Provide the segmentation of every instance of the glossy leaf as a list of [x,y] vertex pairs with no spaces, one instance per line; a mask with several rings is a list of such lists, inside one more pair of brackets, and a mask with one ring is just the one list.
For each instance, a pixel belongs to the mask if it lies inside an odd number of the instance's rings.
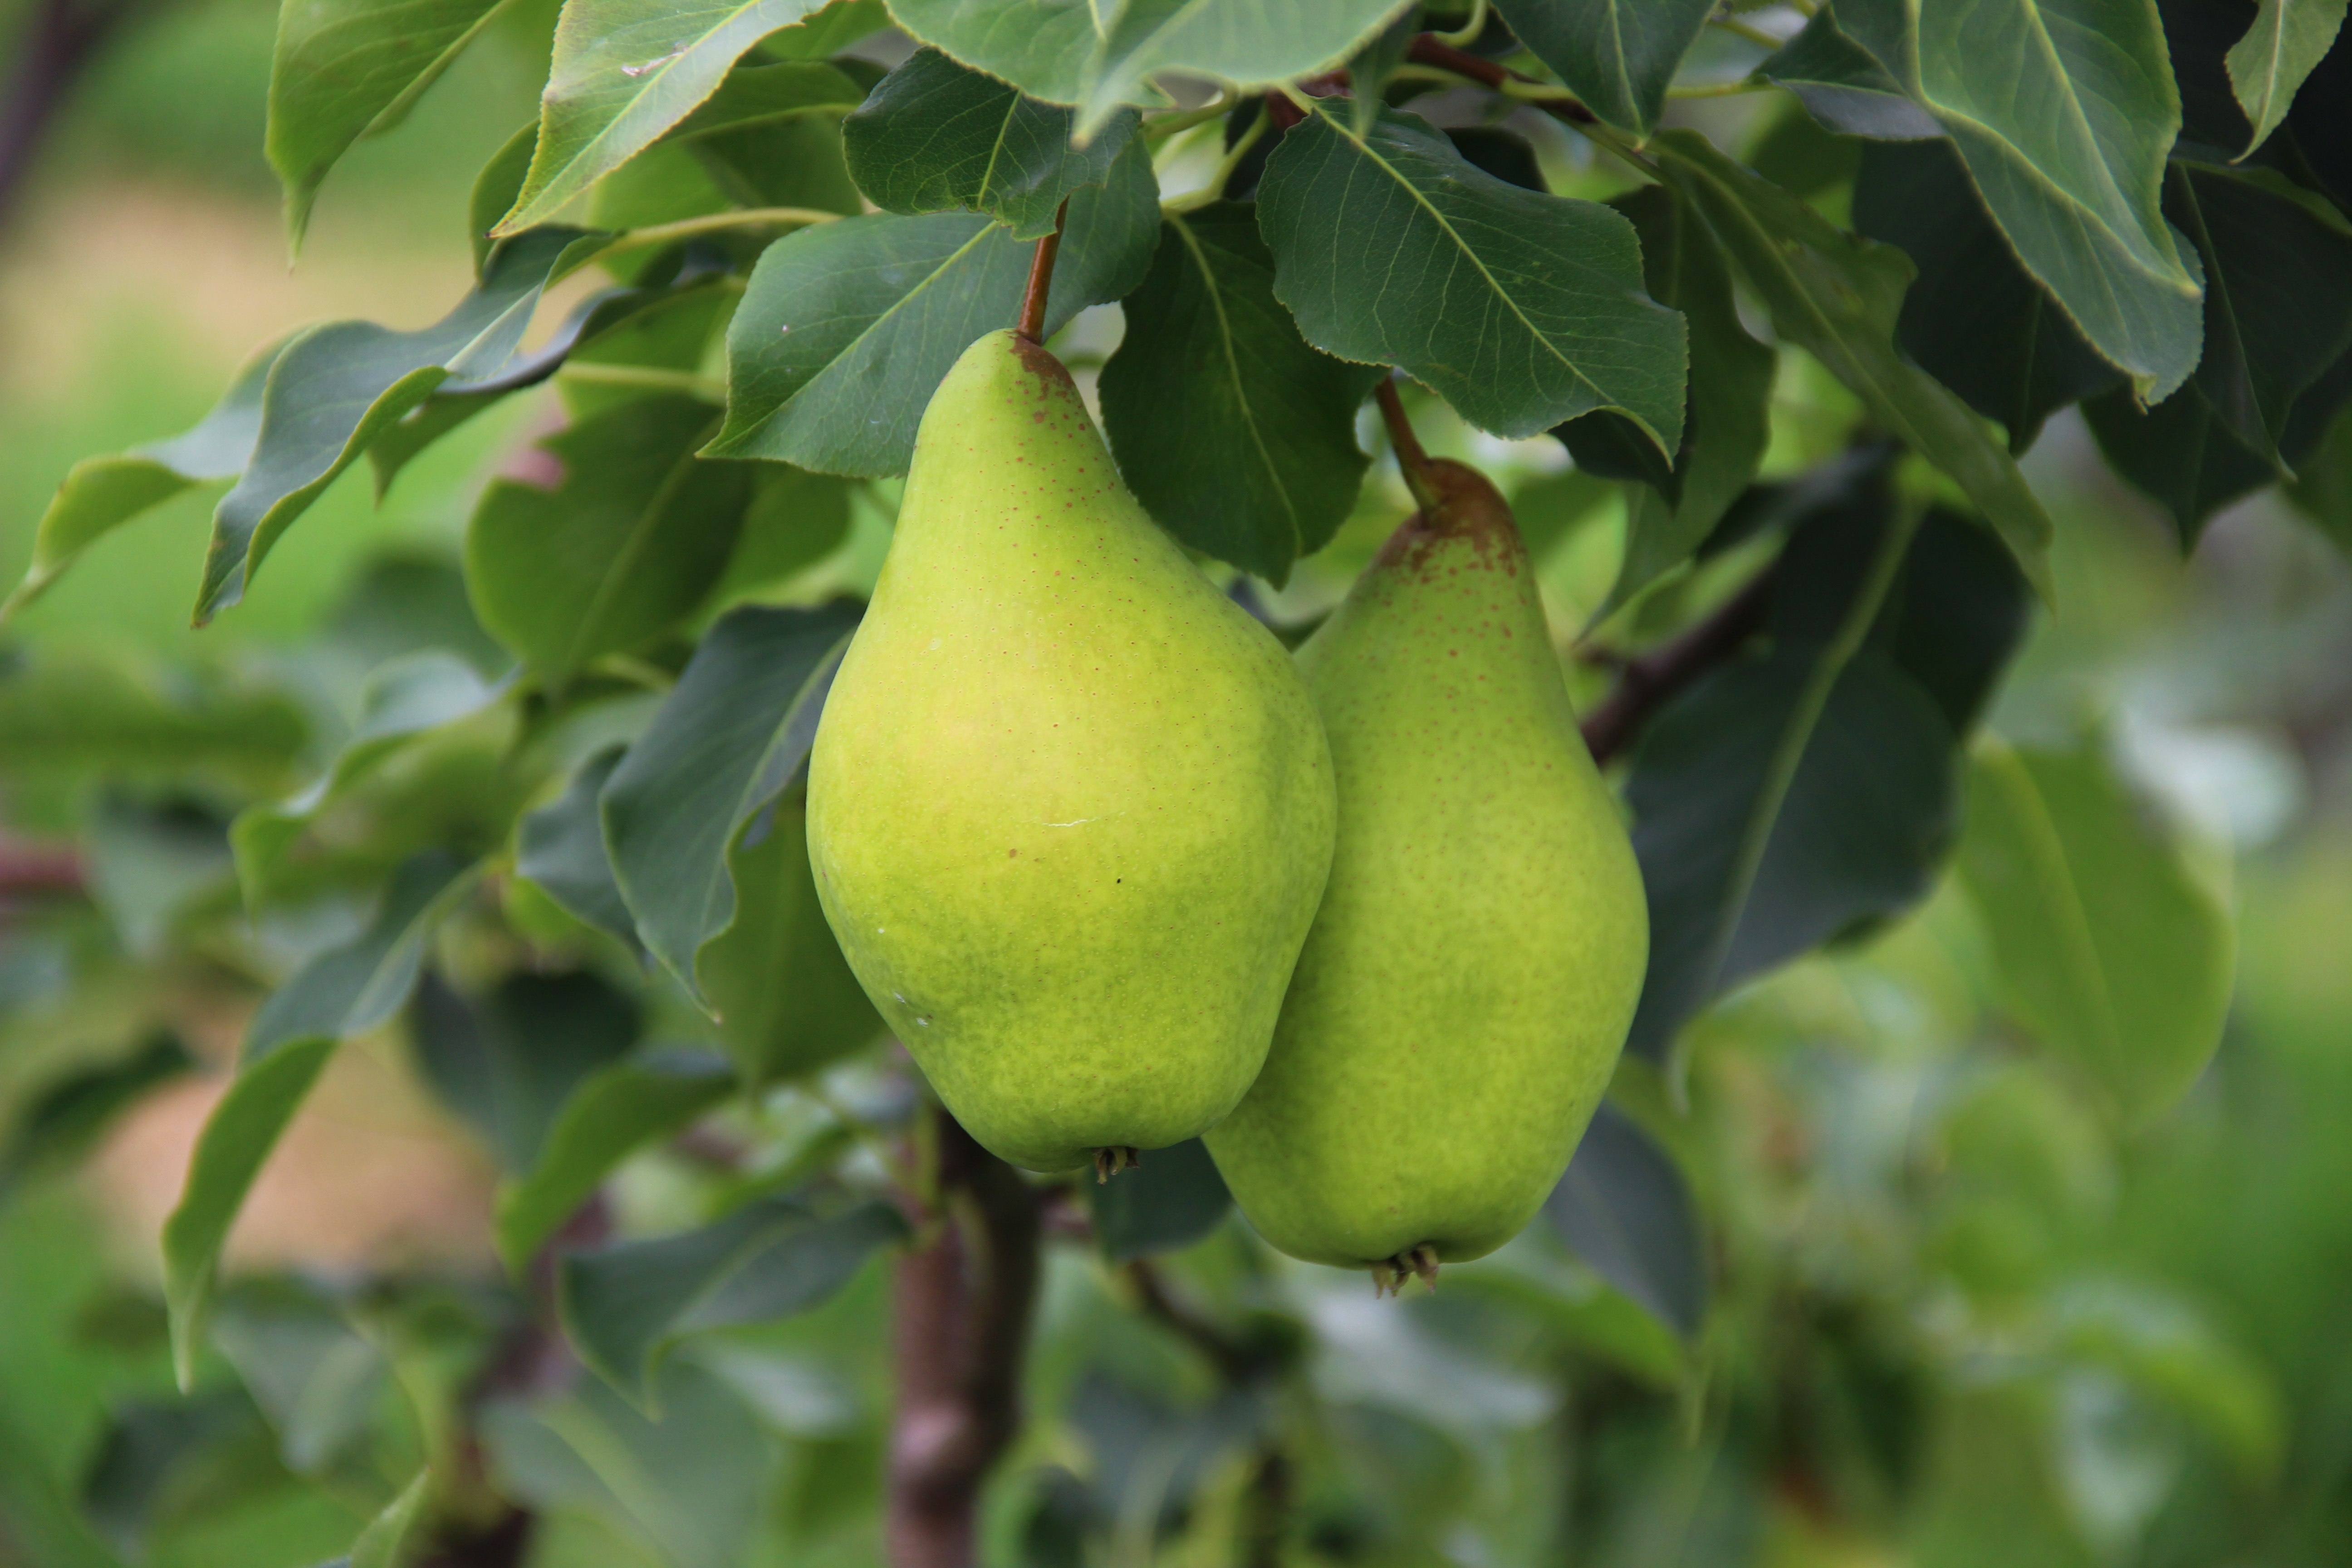
[[197,1064],[175,1036],[160,1034],[119,1060],[77,1070],[32,1089],[0,1141],[0,1203],[5,1202],[15,1185],[29,1176],[69,1165],[89,1152],[113,1121],[160,1085],[190,1071]]
[[1598,436],[1613,447],[1623,464],[1612,477],[1640,479],[1650,486],[1629,503],[1625,553],[1608,605],[1621,604],[1696,550],[1752,479],[1768,441],[1769,401],[1778,355],[1748,335],[1738,318],[1728,267],[1712,231],[1686,200],[1660,186],[1647,186],[1612,204],[1633,222],[1641,241],[1646,284],[1652,298],[1684,313],[1689,337],[1690,373],[1682,438],[1670,468],[1620,415],[1596,412],[1563,426],[1558,433],[1586,471],[1612,474],[1604,458],[1580,443],[1580,436]]
[[334,163],[360,139],[393,128],[501,8],[502,0],[289,0],[279,9],[265,151],[285,190],[289,242],[299,250],[319,187]]
[[418,857],[394,876],[371,924],[358,936],[313,958],[265,1003],[250,1027],[237,1074],[212,1111],[196,1142],[183,1195],[163,1227],[164,1294],[171,1314],[174,1360],[182,1387],[187,1387],[222,1247],[256,1176],[341,1039],[384,1022],[398,1009],[415,982],[424,942],[437,919],[472,886],[467,868],[453,857],[436,853]]
[[1517,37],[1604,122],[1642,140],[1651,133],[1664,108],[1666,89],[1714,6],[1710,0],[1508,0],[1498,7]]
[[1836,20],[1950,135],[1992,215],[2029,270],[2042,279],[2098,351],[2126,372],[2142,399],[2160,401],[2182,383],[2200,360],[2200,279],[2158,211],[2164,163],[2182,120],[2155,0],[2002,0],[1985,5],[1960,0],[1843,0]]
[[1904,352],[1979,413],[2003,424],[2013,454],[2029,448],[2049,414],[2116,384],[2122,376],[2084,341],[2042,286],[2022,268],[1979,200],[1950,143],[1939,140],[1916,143],[1874,142],[1864,148],[1853,194],[1853,224],[1858,232],[1905,250],[1919,274],[1904,297],[1896,337]]
[[583,763],[557,800],[524,817],[519,827],[516,871],[542,889],[567,912],[640,952],[635,922],[623,899],[604,847],[599,804],[600,793],[625,751],[616,744]]
[[919,40],[1045,101],[1081,105],[1079,134],[1089,135],[1124,104],[1160,102],[1146,79],[1162,71],[1210,77],[1241,89],[1263,87],[1339,65],[1402,8],[1398,0],[1319,0],[1317,4],[1270,7],[1247,0],[1145,0],[1111,9],[1086,0],[897,0],[891,10],[900,26]]
[[1654,142],[1671,183],[1703,214],[1750,286],[1764,301],[1781,337],[1806,349],[1852,390],[1887,429],[1952,478],[1990,521],[2039,592],[2048,598],[2050,521],[2013,461],[1954,394],[1900,355],[1893,337],[1913,269],[1901,252],[1843,234],[1801,203],[1726,158],[1695,132],[1663,132]]
[[805,760],[830,679],[861,611],[852,604],[811,610],[747,606],[730,613],[709,630],[676,686],[605,785],[603,800],[604,835],[616,879],[647,947],[698,996],[697,955],[736,918],[738,900],[728,852],[751,818],[781,793]]
[[218,505],[196,613],[200,623],[237,602],[277,539],[377,436],[448,381],[494,378],[510,366],[542,289],[575,252],[578,230],[549,229],[520,236],[499,248],[478,289],[436,326],[403,333],[364,321],[335,322],[308,330],[286,345],[268,373],[253,455],[238,482]]
[[873,1255],[907,1237],[907,1222],[893,1205],[873,1201],[825,1220],[789,1199],[761,1199],[702,1230],[563,1255],[557,1268],[557,1304],[567,1334],[587,1364],[641,1406],[652,1406],[659,1362],[677,1342],[718,1328],[771,1321],[811,1310],[845,1287]]
[[1250,205],[1222,203],[1167,218],[1150,273],[1124,303],[1129,327],[1099,381],[1104,426],[1123,478],[1155,519],[1184,543],[1281,585],[1295,560],[1323,548],[1352,507],[1369,460],[1356,442],[1355,414],[1381,372],[1327,356],[1308,345],[1274,294],[1275,266]]
[[76,464],[46,509],[36,530],[31,560],[23,580],[0,608],[0,623],[40,594],[92,544],[110,531],[198,483],[236,479],[251,460],[261,423],[264,390],[268,374],[290,340],[282,340],[248,359],[214,409],[199,424],[177,437],[112,456],[87,458]]
[[1335,111],[1319,108],[1283,135],[1260,187],[1259,219],[1276,262],[1275,290],[1312,345],[1347,360],[1398,365],[1439,394],[1471,423],[1498,435],[1525,437],[1600,407],[1626,413],[1664,452],[1680,443],[1686,357],[1682,318],[1643,295],[1639,246],[1630,223],[1601,205],[1527,191],[1476,170],[1441,132],[1415,115],[1386,110],[1369,137],[1357,138]]
[[1965,884],[1983,920],[2008,1009],[2040,1042],[2086,1078],[2128,1121],[2143,1121],[2177,1100],[2198,1077],[2218,1046],[2232,984],[2235,938],[2227,914],[2094,751],[2027,751],[1990,742],[1979,748],[1971,777],[1968,828],[1958,858]]
[[699,0],[681,5],[670,0],[567,0],[558,27],[534,156],[517,199],[494,232],[513,235],[544,220],[656,141],[716,92],[734,63],[766,34],[803,20],[821,6],[823,0]]
[[1081,147],[1071,144],[1075,110],[1029,99],[1010,85],[968,68],[935,49],[920,50],[898,66],[842,124],[848,165],[860,188],[878,207],[907,215],[961,209],[996,217],[1019,239],[1034,239],[1053,232],[1060,203],[1080,188],[1107,181],[1114,160],[1136,132],[1137,118],[1131,111],[1114,117]]
[[2305,80],[2329,52],[2346,22],[2347,0],[2261,0],[2257,15],[2242,38],[2225,57],[2231,82],[2253,132],[2244,150],[2248,154],[2261,146],[2284,119]]
[[1223,1220],[1233,1205],[1226,1184],[1202,1141],[1195,1138],[1166,1148],[1150,1150],[1139,1164],[1121,1173],[1115,1180],[1086,1186],[1097,1240],[1106,1259],[1114,1264],[1144,1256],[1183,1249],[1207,1237]]
[[[707,450],[710,456],[772,458],[819,472],[867,477],[905,471],[921,411],[956,358],[976,338],[1016,321],[1034,247],[1013,239],[1009,230],[977,216],[944,213],[916,216],[881,213],[800,230],[764,251],[729,330],[729,404],[726,427]],[[1141,142],[1129,142],[1105,185],[1086,187],[1072,197],[1045,321],[1049,335],[1087,306],[1123,297],[1145,276],[1158,236],[1157,193]]]
[[673,1050],[609,1064],[580,1080],[565,1100],[527,1173],[503,1185],[499,1195],[496,1220],[498,1246],[510,1270],[520,1277],[539,1250],[625,1158],[655,1140],[685,1128],[736,1091],[738,1079],[727,1060],[709,1052]]
[[1758,67],[1755,75],[1790,89],[1818,122],[1831,130],[1858,136],[1885,139],[1938,138],[1944,134],[1940,126],[1867,51],[1841,30],[1832,8],[1822,5],[1789,42]]
[[1636,1121],[1605,1101],[1597,1110],[1559,1185],[1545,1202],[1546,1217],[1570,1248],[1606,1280],[1687,1340],[1696,1338],[1704,1319],[1708,1291],[1701,1224],[1692,1194],[1677,1163]]
[[418,985],[409,1021],[419,1068],[444,1102],[481,1133],[503,1169],[509,1173],[533,1172],[574,1093],[595,1074],[617,1062],[638,1039],[643,1022],[640,1003],[589,970],[553,973],[515,972],[478,999],[462,995],[436,975]]
[[562,475],[551,489],[517,479],[497,479],[485,489],[467,529],[467,578],[483,625],[530,664],[549,687],[560,689],[603,655],[628,651],[667,630],[701,602],[727,567],[751,493],[751,477],[743,465],[701,459],[694,452],[717,426],[718,412],[690,396],[656,393],[604,410],[540,441]]

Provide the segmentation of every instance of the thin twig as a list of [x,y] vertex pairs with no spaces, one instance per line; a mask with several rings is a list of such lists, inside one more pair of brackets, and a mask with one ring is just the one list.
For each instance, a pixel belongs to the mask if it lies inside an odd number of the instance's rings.
[[1612,692],[1585,717],[1580,729],[1596,763],[1605,765],[1629,747],[1661,709],[1707,673],[1723,664],[1764,626],[1773,575],[1767,568],[1705,619],[1672,641],[1625,665]]
[[[1506,90],[1506,84],[1513,81],[1542,87],[1550,86],[1453,46],[1426,32],[1415,37],[1408,49],[1407,59],[1453,71],[1497,91]],[[1538,101],[1549,113],[1580,126],[1597,122],[1591,110],[1571,97],[1546,98]]]

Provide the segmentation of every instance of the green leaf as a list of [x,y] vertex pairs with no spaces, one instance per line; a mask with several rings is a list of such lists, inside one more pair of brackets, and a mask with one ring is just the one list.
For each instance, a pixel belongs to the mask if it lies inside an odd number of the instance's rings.
[[700,459],[694,451],[717,426],[717,412],[691,396],[657,393],[604,410],[541,440],[538,447],[556,459],[563,477],[552,489],[520,479],[497,478],[485,490],[469,523],[466,544],[467,580],[483,625],[531,665],[548,688],[560,690],[596,658],[635,648],[672,627],[701,601],[726,569],[751,492],[751,475],[742,465]]
[[2242,38],[2227,53],[2226,65],[2234,93],[2253,130],[2244,151],[2249,155],[2264,142],[2286,115],[2305,79],[2328,53],[2345,22],[2347,0],[2261,0],[2256,17]]
[[750,821],[729,851],[728,868],[735,897],[734,917],[724,931],[709,939],[697,960],[697,973],[724,1041],[745,1081],[753,1087],[808,1075],[881,1037],[886,1026],[842,953],[821,907],[808,858],[805,786],[795,784]]
[[2352,554],[2352,411],[2339,414],[2315,451],[2298,463],[2297,481],[2285,489],[2288,499],[2334,540],[2348,554]]
[[1421,6],[1417,4],[1408,4],[1379,32],[1370,36],[1348,61],[1347,68],[1349,86],[1351,131],[1360,137],[1369,134],[1376,122],[1385,91],[1398,68],[1404,63],[1413,40],[1421,30]]
[[1911,258],[1919,274],[1904,297],[1896,337],[1904,352],[1978,412],[2004,425],[2012,454],[2029,448],[2049,414],[2117,383],[2122,377],[2081,336],[2041,284],[2023,269],[1983,206],[1951,144],[1942,140],[1916,143],[1873,142],[1864,148],[1852,197],[1854,226],[1863,235],[1900,247]]
[[538,129],[536,119],[520,127],[478,172],[467,199],[467,229],[478,279],[482,277],[488,260],[499,246],[493,231],[498,220],[510,208],[520,193],[536,148]]
[[1988,207],[2028,269],[2044,283],[2097,350],[2129,374],[2140,398],[2159,401],[2178,387],[2199,362],[2200,280],[2158,210],[2164,163],[2182,121],[2155,0],[1843,0],[1836,19],[1951,136]]
[[599,795],[626,749],[614,744],[583,763],[557,800],[522,818],[518,834],[517,873],[539,886],[567,913],[617,938],[634,952],[642,952],[634,920],[623,898],[604,844]]
[[1597,1110],[1560,1184],[1545,1202],[1545,1215],[1570,1249],[1611,1284],[1686,1340],[1696,1340],[1704,1321],[1708,1291],[1703,1235],[1696,1206],[1678,1164],[1638,1122],[1605,1100]]
[[1309,346],[1274,294],[1274,264],[1249,204],[1219,204],[1167,218],[1150,273],[1125,302],[1128,331],[1099,376],[1104,426],[1123,478],[1155,519],[1184,543],[1281,585],[1295,560],[1322,549],[1351,510],[1369,460],[1357,444],[1354,416],[1381,372],[1332,358]]
[[893,16],[915,38],[1045,101],[1082,106],[1078,133],[1089,136],[1124,104],[1161,102],[1146,79],[1162,71],[1208,77],[1245,90],[1339,66],[1404,6],[1400,0],[1320,0],[1309,5],[1267,6],[1252,0],[1138,0],[1114,9],[1086,0],[895,0]]
[[236,478],[250,461],[261,424],[264,384],[290,338],[268,346],[247,362],[214,409],[194,427],[175,437],[117,455],[82,459],[69,473],[40,519],[26,577],[0,607],[0,624],[42,592],[100,537],[197,483]]
[[82,1510],[90,1523],[131,1562],[147,1562],[160,1540],[198,1521],[250,1506],[283,1486],[286,1477],[252,1402],[237,1388],[221,1387],[181,1400],[135,1398],[119,1401],[109,1413],[82,1479]]
[[1139,1257],[1184,1249],[1207,1237],[1222,1223],[1233,1205],[1228,1189],[1202,1141],[1196,1138],[1149,1152],[1142,1162],[1110,1181],[1087,1186],[1096,1236],[1107,1261],[1117,1264]]
[[[1641,242],[1650,297],[1682,312],[1688,329],[1690,373],[1682,438],[1664,484],[1642,473],[1652,488],[1634,496],[1629,507],[1625,553],[1606,609],[1623,602],[1696,550],[1752,480],[1768,442],[1770,393],[1778,355],[1748,335],[1738,321],[1727,264],[1711,230],[1685,199],[1661,186],[1648,186],[1612,203],[1633,223]],[[1621,416],[1598,412],[1570,423],[1559,431],[1582,468],[1597,471],[1574,435],[1595,426],[1612,432],[1622,451],[1652,465],[1660,458]]]
[[420,736],[446,730],[482,712],[499,698],[500,689],[485,681],[468,662],[453,654],[432,649],[391,662],[370,679],[355,732],[324,773],[310,787],[288,801],[252,806],[238,815],[229,835],[247,908],[258,910],[276,895],[290,850],[321,816],[346,799],[353,788]]
[[2144,410],[2136,407],[2124,388],[2083,403],[2083,414],[2111,468],[2170,513],[2183,548],[2192,548],[2211,514],[2277,479],[2276,468],[2239,442],[2193,384],[2160,405]]
[[376,1415],[391,1371],[384,1353],[350,1326],[338,1306],[317,1286],[291,1279],[246,1282],[224,1291],[215,1310],[213,1340],[277,1432],[279,1458],[297,1475],[323,1478],[353,1455]]
[[1964,884],[1982,917],[2008,1010],[2042,1045],[2082,1074],[2127,1121],[2143,1122],[2186,1093],[2219,1046],[2234,970],[2234,933],[2228,916],[2092,748],[2067,752],[2017,749],[1989,742],[1979,749],[1972,773],[1968,826],[1958,858]]
[[710,1052],[671,1050],[605,1066],[577,1083],[546,1135],[527,1174],[502,1186],[497,1202],[496,1232],[499,1252],[511,1271],[520,1278],[534,1256],[625,1159],[654,1140],[682,1129],[733,1094],[739,1082],[729,1062]]
[[440,918],[473,884],[468,867],[449,854],[429,853],[414,858],[394,876],[370,926],[353,939],[312,959],[265,1003],[250,1027],[237,1074],[213,1110],[197,1141],[181,1199],[163,1226],[164,1293],[171,1315],[174,1362],[181,1386],[187,1389],[223,1245],[257,1173],[341,1038],[381,1024],[396,1011],[415,982],[425,938]]
[[127,668],[114,658],[46,650],[0,671],[0,752],[19,768],[40,764],[175,773],[207,767],[247,776],[258,775],[264,788],[282,787],[285,772],[304,748],[310,727],[304,710],[285,693],[222,677],[192,679],[183,671],[168,683],[154,672]]
[[158,1086],[188,1072],[196,1063],[175,1036],[163,1033],[120,1060],[78,1070],[31,1090],[0,1143],[0,1203],[5,1203],[15,1184],[26,1177],[71,1165],[89,1151],[115,1119]]
[[1514,0],[1498,7],[1516,36],[1603,121],[1639,139],[1647,138],[1664,109],[1666,89],[1713,8],[1712,0]]
[[851,520],[851,481],[768,461],[755,468],[755,487],[734,552],[712,598],[722,605],[777,586],[833,553],[847,536]]
[[52,1469],[56,1447],[54,1434],[45,1433],[37,1438],[19,1429],[13,1412],[0,1411],[0,1520],[5,1520],[12,1546],[42,1568],[122,1568],[121,1559],[99,1537],[84,1508],[68,1496]]
[[409,1021],[419,1068],[444,1102],[480,1132],[507,1173],[533,1170],[575,1089],[626,1054],[641,1035],[643,1021],[639,1002],[591,971],[547,973],[518,972],[508,975],[475,1002],[433,975],[417,986]]
[[397,1568],[406,1559],[408,1540],[423,1518],[432,1494],[430,1469],[421,1471],[401,1493],[363,1529],[352,1546],[348,1561],[349,1568]]
[[1012,86],[960,64],[936,49],[925,48],[896,68],[842,126],[849,168],[859,187],[877,206],[906,215],[964,209],[998,218],[1021,240],[1052,234],[1061,202],[1082,187],[1105,183],[1114,160],[1134,135],[1139,118],[1130,111],[1116,115],[1081,148],[1071,144],[1076,110],[1026,98]]
[[279,12],[264,151],[284,187],[289,245],[299,250],[319,187],[334,163],[361,138],[392,129],[500,9],[505,0],[286,0]]
[[288,342],[268,372],[257,441],[241,479],[218,505],[197,610],[200,623],[237,602],[274,542],[380,433],[450,380],[493,379],[510,366],[543,288],[562,271],[581,232],[551,228],[520,236],[499,247],[480,286],[436,326],[403,333],[364,321],[336,322],[312,328]]
[[550,78],[543,95],[538,145],[520,193],[494,232],[511,235],[539,224],[660,138],[716,92],[738,58],[768,34],[803,21],[823,6],[818,0],[566,0],[558,27]]
[[876,1252],[902,1241],[909,1232],[903,1215],[890,1204],[872,1201],[824,1220],[790,1199],[761,1199],[701,1230],[563,1255],[557,1265],[557,1308],[565,1331],[584,1363],[642,1408],[654,1409],[655,1374],[670,1348],[687,1337],[716,1329],[771,1321],[810,1310],[845,1287]]
[[819,114],[835,114],[853,110],[866,99],[866,90],[835,64],[803,60],[762,63],[748,60],[733,67],[712,95],[667,132],[664,141],[681,142]]
[[[877,214],[802,229],[764,251],[730,328],[728,423],[708,455],[782,460],[814,471],[866,477],[904,472],[921,413],[946,372],[971,341],[1016,321],[1034,251],[1002,226],[976,216]],[[1087,306],[1123,297],[1146,275],[1158,236],[1158,195],[1140,140],[1120,153],[1108,184],[1073,195],[1049,298],[1045,326],[1049,335]]]
[[1786,45],[1757,67],[1755,75],[1790,89],[1819,123],[1832,131],[1864,137],[1892,139],[1941,138],[1943,132],[1933,117],[1916,105],[1895,79],[1868,52],[1840,29],[1832,8],[1822,5]]
[[1528,437],[1599,407],[1626,413],[1663,451],[1673,452],[1681,437],[1686,355],[1682,318],[1642,293],[1640,248],[1630,223],[1601,205],[1525,190],[1476,170],[1426,121],[1385,110],[1370,137],[1356,138],[1331,110],[1319,108],[1282,136],[1261,184],[1259,219],[1276,262],[1275,290],[1313,345],[1347,360],[1400,365],[1480,427],[1506,437]]
[[1663,132],[1654,142],[1668,180],[1702,213],[1769,311],[1778,334],[1811,353],[1853,391],[1888,430],[1957,481],[2008,544],[2027,576],[2046,600],[2052,592],[2047,558],[2052,525],[2015,463],[1953,393],[1902,356],[1893,341],[1895,325],[1913,269],[1901,252],[1839,231],[1801,203],[1723,156],[1695,131]]
[[676,686],[606,784],[603,798],[604,837],[618,882],[647,947],[700,999],[696,959],[707,942],[730,927],[739,904],[728,851],[752,817],[781,794],[806,759],[826,690],[861,607],[839,603],[817,610],[740,607],[720,619],[707,634]]

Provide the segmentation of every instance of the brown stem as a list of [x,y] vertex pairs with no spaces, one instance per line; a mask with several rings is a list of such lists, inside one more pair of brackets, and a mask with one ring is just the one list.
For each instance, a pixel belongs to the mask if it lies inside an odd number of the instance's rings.
[[1390,435],[1402,477],[1415,500],[1427,511],[1437,505],[1435,489],[1429,478],[1431,462],[1406,415],[1393,377],[1384,377],[1376,388],[1376,399]]
[[78,896],[85,890],[85,878],[79,856],[70,847],[31,845],[0,837],[0,900],[26,896]]
[[[1447,44],[1426,32],[1416,37],[1408,48],[1408,60],[1449,70],[1498,90],[1507,79],[1533,82],[1534,79]],[[1597,118],[1588,107],[1570,98],[1537,100],[1534,105],[1564,121],[1579,124],[1595,124]]]
[[1037,242],[1015,334],[1032,343],[1043,343],[1051,283],[1068,205],[1066,197],[1057,210],[1054,230]]
[[133,8],[133,0],[37,0],[12,47],[13,62],[0,86],[0,224],[5,222],[53,121],[65,104],[74,85],[106,38]]
[[1284,93],[1276,90],[1267,92],[1265,96],[1267,114],[1276,132],[1286,132],[1304,120],[1304,111]]
[[1765,625],[1772,574],[1767,568],[1705,619],[1672,641],[1625,665],[1612,691],[1584,720],[1580,729],[1595,762],[1603,765],[1626,749],[1664,705],[1728,658]]
[[1018,1173],[985,1151],[944,1111],[937,1112],[940,1213],[914,1216],[937,1227],[933,1243],[902,1258],[896,1280],[894,1341],[898,1389],[889,1461],[885,1542],[891,1568],[973,1568],[978,1497],[986,1476],[1018,1433],[1021,1373],[1038,1279],[1040,1225],[1037,1198]]

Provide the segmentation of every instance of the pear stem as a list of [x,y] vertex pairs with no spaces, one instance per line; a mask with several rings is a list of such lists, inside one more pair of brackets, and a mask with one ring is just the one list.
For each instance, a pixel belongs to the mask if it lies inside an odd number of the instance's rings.
[[1068,205],[1066,197],[1058,208],[1053,232],[1038,240],[1015,334],[1032,344],[1043,344],[1048,297]]
[[1406,485],[1424,512],[1433,512],[1438,504],[1436,490],[1430,481],[1431,460],[1422,446],[1402,406],[1393,376],[1381,380],[1375,394]]

